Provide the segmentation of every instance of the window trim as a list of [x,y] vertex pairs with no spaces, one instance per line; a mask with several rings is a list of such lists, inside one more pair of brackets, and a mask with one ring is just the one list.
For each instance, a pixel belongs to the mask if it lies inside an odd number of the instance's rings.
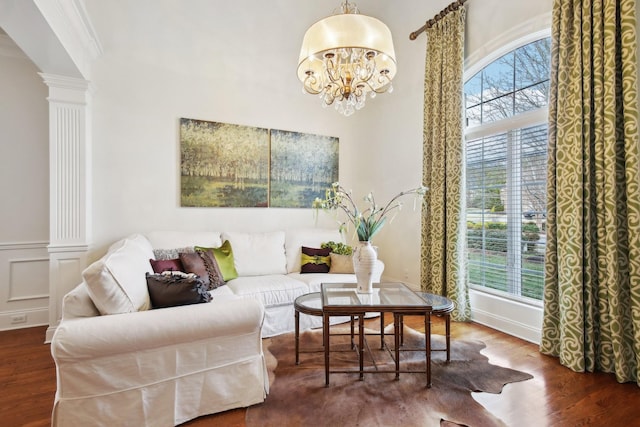
[[500,46],[474,62],[465,65],[465,69],[463,75],[463,82],[465,83],[477,73],[494,61],[514,50],[525,45],[547,37],[551,37],[551,23],[549,23],[548,27],[534,32],[532,32],[500,45]]
[[[502,133],[507,134],[507,138],[513,138],[515,133],[520,129],[548,124],[548,104],[535,110],[531,110],[496,121],[487,122],[465,127],[463,134],[465,145],[467,141],[491,136]],[[525,35],[505,44],[486,55],[480,60],[465,69],[463,80],[464,84],[487,66],[503,56],[515,50],[528,44],[542,39],[551,37],[551,28],[547,28]],[[510,291],[505,292],[469,282],[470,288],[479,293],[485,293],[519,303],[539,308],[543,307],[543,301],[520,295],[515,294]],[[519,256],[511,251],[510,257]],[[507,274],[520,273],[507,270]],[[521,278],[512,283],[520,284]],[[508,160],[512,156],[507,155]]]
[[498,121],[489,122],[474,126],[470,126],[463,132],[465,140],[470,139],[475,139],[487,137],[500,133],[505,133],[513,129],[539,125],[548,123],[548,105],[537,109],[518,114]]
[[[504,293],[494,293],[489,289],[485,288],[480,291],[471,287],[469,294],[472,310],[472,319],[476,322],[504,332],[536,344],[540,344],[543,305],[541,301],[529,299],[525,302],[507,297]],[[465,58],[465,69],[464,78],[465,82],[474,75],[486,65],[509,51],[540,38],[551,36],[552,18],[549,6],[549,11],[532,17],[522,22],[514,22],[512,27],[507,28],[485,42],[467,51]],[[476,128],[472,132],[483,132]],[[547,118],[543,117],[541,121],[546,122]]]

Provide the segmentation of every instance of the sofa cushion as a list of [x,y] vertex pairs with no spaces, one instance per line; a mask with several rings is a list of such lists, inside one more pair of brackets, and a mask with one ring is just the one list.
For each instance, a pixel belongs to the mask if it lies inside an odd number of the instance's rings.
[[154,256],[156,260],[166,260],[177,259],[181,253],[191,253],[195,252],[194,247],[192,246],[185,247],[166,249],[153,249]]
[[190,253],[180,253],[179,258],[181,262],[184,267],[184,272],[194,274],[200,278],[204,283],[208,289],[212,289],[211,288],[209,277],[205,263],[200,254],[196,252]]
[[92,317],[99,316],[100,314],[92,300],[88,292],[86,283],[84,282],[78,285],[63,297],[62,308],[62,318],[66,320],[66,319],[82,317]]
[[204,282],[194,274],[178,273],[180,274],[146,274],[146,280],[151,302],[153,308],[160,308],[202,303],[211,301],[211,297]]
[[[222,238],[229,241],[233,250],[233,254],[235,266],[238,276],[257,276],[277,274],[286,274],[285,239],[285,234],[283,231],[260,233],[222,232]],[[299,249],[297,252],[299,258]]]
[[301,252],[301,273],[305,274],[308,273],[328,273],[330,268],[331,261],[329,248],[312,248],[303,246]]
[[174,259],[160,260],[151,259],[149,260],[151,264],[152,268],[155,273],[161,273],[165,271],[184,271],[183,265],[179,258]]
[[150,302],[146,283],[145,274],[153,272],[149,259],[153,258],[153,253],[151,247],[144,237],[140,235],[134,235],[113,244],[107,254],[84,270],[82,275],[87,285],[87,290],[96,307],[101,314],[117,314],[150,309]]
[[[224,257],[224,252],[220,253],[222,248],[212,248],[203,250],[203,248],[197,247],[197,252],[204,262],[209,279],[209,289],[211,290],[217,288],[226,284],[225,277],[219,265],[216,254],[219,253],[219,256]],[[233,264],[233,259],[224,266],[227,270],[230,265],[233,269],[231,273],[227,272],[227,277],[233,276],[232,272],[236,270]],[[233,278],[237,277],[237,272]]]
[[294,300],[299,296],[309,292],[308,286],[303,282],[284,275],[266,275],[262,276],[241,276],[227,283],[227,287],[231,289],[236,295],[243,297],[249,297],[257,299],[266,307],[268,307],[293,304]]
[[352,255],[346,255],[331,253],[330,256],[331,263],[330,266],[329,273],[334,274],[354,274],[354,270],[353,261]]
[[219,247],[222,243],[220,232],[192,231],[155,231],[145,234],[152,247],[157,250],[191,247],[198,246],[215,247]]
[[147,253],[152,253],[153,247],[146,237],[141,234],[135,234],[131,235],[112,244],[109,248],[107,252],[109,253],[114,251],[120,249],[124,240],[126,240],[136,245],[143,251]]
[[355,283],[357,282],[355,274],[336,274],[314,273],[310,274],[296,273],[291,273],[286,276],[293,280],[304,282],[310,291],[307,292],[321,292],[321,283]]
[[287,273],[300,272],[301,268],[300,255],[302,246],[320,248],[321,244],[329,241],[344,242],[343,237],[337,229],[313,228],[308,229],[297,229],[287,230],[286,235],[285,247],[286,259],[286,267]]
[[[226,281],[234,279],[239,276],[235,266],[235,259],[233,247],[229,241],[225,240],[220,247],[210,248],[196,246],[195,248],[198,252],[202,253],[206,251],[210,253],[213,257],[213,259],[204,259],[206,266],[211,269],[216,269],[219,271],[213,273],[219,273],[223,281]],[[211,265],[207,265],[208,261]],[[214,267],[214,260],[216,265]]]

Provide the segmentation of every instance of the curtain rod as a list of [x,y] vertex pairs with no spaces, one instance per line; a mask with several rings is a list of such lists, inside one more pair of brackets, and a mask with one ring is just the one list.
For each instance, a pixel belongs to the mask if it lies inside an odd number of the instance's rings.
[[457,0],[449,5],[431,19],[426,22],[423,26],[409,35],[410,40],[415,40],[417,37],[419,35],[427,29],[431,28],[434,24],[440,20],[450,12],[454,11],[460,8],[467,0]]

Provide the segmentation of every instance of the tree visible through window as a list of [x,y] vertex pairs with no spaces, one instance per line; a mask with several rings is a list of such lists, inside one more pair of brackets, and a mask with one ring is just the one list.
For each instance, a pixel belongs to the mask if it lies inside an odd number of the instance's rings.
[[465,82],[465,103],[467,124],[466,139],[468,254],[470,283],[475,288],[504,292],[514,296],[542,300],[544,257],[546,237],[546,168],[547,134],[546,114],[548,102],[550,39],[545,38],[520,47],[495,60]]

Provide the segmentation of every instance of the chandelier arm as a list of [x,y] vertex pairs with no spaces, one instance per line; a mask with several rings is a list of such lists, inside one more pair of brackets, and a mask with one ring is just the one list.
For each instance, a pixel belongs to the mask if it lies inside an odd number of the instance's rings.
[[319,89],[319,90],[314,87],[318,85],[318,79],[315,77],[314,73],[309,73],[305,79],[303,83],[304,90],[313,95],[319,94],[322,90],[323,89]]
[[392,83],[390,79],[383,74],[380,74],[377,79],[377,82],[381,84],[377,88],[372,85],[371,81],[375,76],[375,69],[372,74],[365,79],[359,80],[359,84],[366,85],[369,89],[369,90],[378,94],[385,93],[387,90],[387,86]]
[[331,83],[337,84],[341,83],[341,76],[339,63],[335,62],[331,59],[327,59],[325,63],[326,75],[329,79]]
[[334,105],[339,114],[350,115],[365,106],[367,96],[371,91],[371,96],[393,90],[391,83],[396,71],[395,56],[390,32],[387,26],[374,18],[361,15],[352,1],[341,0],[341,8],[334,12],[334,16],[323,19],[309,28],[303,40],[298,69],[298,78],[302,81],[304,92],[319,95],[323,106]]
[[335,85],[335,90],[334,88],[331,92],[331,95],[333,99],[337,99],[340,101],[344,99],[344,94],[342,93],[341,86],[339,85]]

